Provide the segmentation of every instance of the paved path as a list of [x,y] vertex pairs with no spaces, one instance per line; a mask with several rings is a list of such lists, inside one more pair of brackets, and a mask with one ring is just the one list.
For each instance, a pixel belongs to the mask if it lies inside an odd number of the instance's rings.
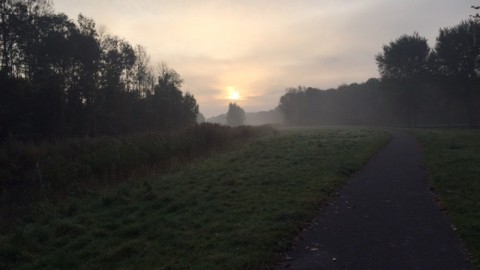
[[288,253],[277,269],[390,269],[448,269],[457,270],[474,268],[466,258],[457,234],[434,201],[427,182],[423,165],[423,158],[414,139],[405,133],[392,131],[392,140],[386,147],[376,154],[363,170],[353,177],[340,193],[337,199],[324,209],[313,222],[311,227],[302,233],[293,250]]

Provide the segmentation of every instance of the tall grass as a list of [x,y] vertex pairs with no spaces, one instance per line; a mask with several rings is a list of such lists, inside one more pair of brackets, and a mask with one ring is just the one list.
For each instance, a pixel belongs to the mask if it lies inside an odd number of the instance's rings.
[[37,145],[12,141],[5,144],[0,148],[0,200],[3,215],[8,212],[19,214],[32,202],[41,199],[58,200],[74,194],[78,194],[94,190],[125,179],[129,176],[154,172],[163,172],[195,158],[206,155],[213,151],[218,151],[230,146],[234,143],[254,137],[274,132],[273,128],[267,126],[259,127],[240,126],[235,128],[213,124],[203,124],[167,133],[157,133],[153,132],[119,137],[83,138],[69,139],[53,143],[42,143]]

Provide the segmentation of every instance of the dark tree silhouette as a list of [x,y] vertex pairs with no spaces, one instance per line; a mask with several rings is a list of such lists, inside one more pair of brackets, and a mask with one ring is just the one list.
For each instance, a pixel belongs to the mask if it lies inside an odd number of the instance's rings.
[[298,125],[371,125],[392,123],[392,120],[387,116],[391,114],[389,110],[390,106],[387,102],[386,91],[383,91],[382,86],[379,80],[373,78],[362,84],[341,85],[336,89],[321,90],[309,87],[288,88],[286,92],[280,99],[278,110],[283,113],[285,121],[289,124]]
[[226,116],[227,124],[232,126],[236,126],[243,125],[245,120],[245,111],[239,106],[235,103],[229,103],[229,108]]
[[[288,88],[286,92],[280,99],[278,109],[288,124],[297,125],[357,125],[406,125],[412,126],[423,125],[463,125],[477,126],[480,118],[480,15],[471,15],[471,19],[454,26],[441,29],[434,50],[430,49],[426,40],[417,33],[401,36],[397,39],[383,46],[383,51],[375,56],[381,78],[381,80],[373,78],[362,84],[342,85],[335,89],[322,90],[308,87]],[[472,9],[479,10],[480,6],[474,5]]]
[[453,27],[440,29],[440,31],[435,48],[435,53],[437,60],[437,68],[439,73],[445,78],[448,83],[448,93],[450,98],[459,98],[467,109],[469,123],[473,127],[475,123],[474,114],[474,93],[476,85],[478,81],[478,58],[480,50],[479,46],[476,40],[478,38],[476,30],[478,26],[474,21],[463,21],[458,25]]
[[[471,18],[475,20],[480,20],[480,14],[478,13],[477,13],[473,15],[470,15]],[[480,8],[480,6],[474,5],[472,5],[471,8],[477,10],[479,10]]]
[[50,139],[69,136],[83,136],[114,135],[156,129],[169,129],[194,124],[198,111],[198,106],[193,95],[181,91],[181,76],[172,69],[165,66],[159,70],[157,76],[150,66],[148,54],[142,46],[134,46],[117,36],[98,34],[95,27],[95,22],[80,14],[76,23],[63,14],[55,14],[48,0],[1,0],[0,5],[0,142],[9,137],[28,140],[37,139]]
[[403,35],[396,40],[391,42],[387,45],[383,45],[383,52],[377,55],[376,58],[380,74],[383,80],[389,80],[402,87],[398,100],[399,100],[406,110],[408,117],[408,126],[417,126],[418,98],[421,84],[425,80],[428,73],[428,58],[430,53],[430,49],[426,39],[418,35],[418,32],[411,35]]
[[404,35],[384,46],[382,52],[376,56],[382,80],[373,78],[361,84],[342,85],[335,89],[322,90],[308,87],[289,88],[280,99],[278,109],[282,112],[287,123],[295,125],[403,125],[407,123],[411,126],[424,125],[466,125],[475,126],[480,116],[479,65],[478,28],[476,21],[465,21],[456,26],[440,30],[435,48],[432,52],[424,39],[417,34]]

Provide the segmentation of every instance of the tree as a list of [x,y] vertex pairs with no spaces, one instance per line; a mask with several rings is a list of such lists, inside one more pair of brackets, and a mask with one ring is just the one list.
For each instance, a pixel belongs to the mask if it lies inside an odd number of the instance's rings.
[[27,38],[33,35],[28,35],[31,31],[31,24],[28,23],[33,19],[28,13],[27,3],[23,3],[26,1],[4,0],[0,2],[0,26],[1,68],[2,76],[9,77],[20,77],[25,68],[26,49],[28,48]]
[[428,70],[427,62],[430,51],[426,38],[420,37],[418,33],[414,33],[413,35],[403,35],[396,40],[391,42],[387,45],[383,45],[383,53],[377,54],[375,58],[382,78],[390,79],[411,80],[418,79],[424,76]]
[[187,125],[192,124],[197,122],[197,117],[199,113],[199,107],[196,101],[196,100],[192,94],[188,92],[186,92],[183,96],[181,107],[182,113],[181,118],[182,116],[181,122],[182,124]]
[[459,25],[452,27],[440,29],[440,32],[435,47],[436,64],[439,74],[445,78],[449,83],[449,95],[461,99],[467,109],[468,119],[470,126],[474,126],[475,123],[473,110],[474,106],[472,103],[475,85],[478,80],[478,60],[480,49],[477,40],[477,32],[478,24],[473,21],[462,21]]
[[149,57],[144,47],[140,46],[133,47],[126,41],[115,36],[104,35],[100,29],[97,33],[94,21],[80,14],[76,23],[64,14],[54,13],[49,0],[1,0],[0,5],[0,142],[9,137],[28,140],[37,139],[50,139],[68,136],[82,136],[115,135],[155,129],[169,129],[194,124],[199,108],[194,96],[188,92],[184,94],[180,89],[182,80],[177,72],[163,64],[159,70],[157,82],[149,63]]
[[206,122],[206,120],[205,116],[201,113],[199,112],[197,115],[196,120],[198,124],[200,124]]
[[157,127],[163,129],[176,127],[182,124],[182,109],[183,95],[180,89],[183,82],[183,80],[179,74],[172,68],[168,67],[167,63],[162,63],[158,68],[158,81],[154,88],[154,96],[153,94],[154,108],[156,115]]
[[95,118],[99,120],[97,128],[100,130],[100,133],[113,135],[126,132],[125,124],[130,120],[125,119],[131,117],[128,111],[127,99],[133,98],[126,94],[128,85],[130,84],[128,75],[133,67],[136,58],[133,47],[126,41],[116,36],[107,36],[101,42],[101,49],[102,49],[100,66],[99,89],[96,104],[96,113]]
[[150,58],[144,46],[138,45],[135,48],[136,61],[134,65],[132,70],[133,84],[133,89],[138,92],[143,96],[153,93],[153,86],[155,83],[155,77],[152,70],[150,66]]
[[235,126],[243,125],[245,121],[245,111],[235,103],[229,103],[229,107],[226,118],[227,122],[228,125]]
[[1,51],[0,64],[1,62],[0,73],[4,79],[8,76],[12,76],[12,68],[11,59],[12,55],[11,51],[14,42],[13,38],[14,34],[12,30],[12,15],[13,4],[11,0],[5,0],[0,2],[0,45]]
[[427,76],[428,72],[428,58],[430,53],[430,49],[426,39],[419,36],[416,32],[412,35],[403,35],[396,40],[391,42],[387,45],[383,45],[383,52],[379,54],[375,57],[382,80],[393,81],[397,84],[402,86],[400,98],[399,100],[406,109],[409,126],[417,126],[417,118],[418,102],[417,98],[419,89],[418,87]]
[[95,26],[95,22],[91,19],[89,19],[80,14],[77,19],[78,29],[75,34],[71,37],[72,41],[72,46],[75,62],[72,71],[72,80],[74,92],[77,92],[78,99],[76,102],[77,106],[77,110],[69,108],[67,115],[67,119],[70,123],[75,122],[76,124],[70,126],[76,126],[74,135],[94,135],[97,130],[96,126],[95,103],[98,99],[99,95],[98,87],[101,56],[101,52],[100,41]]
[[[480,14],[478,13],[477,13],[473,15],[470,15],[470,17],[477,21],[480,20]],[[471,8],[477,10],[479,10],[480,8],[480,6],[474,5],[472,5]]]
[[287,123],[292,124],[301,124],[304,115],[303,111],[304,107],[304,88],[300,86],[297,88],[286,88],[286,94],[281,97],[278,108],[283,114]]

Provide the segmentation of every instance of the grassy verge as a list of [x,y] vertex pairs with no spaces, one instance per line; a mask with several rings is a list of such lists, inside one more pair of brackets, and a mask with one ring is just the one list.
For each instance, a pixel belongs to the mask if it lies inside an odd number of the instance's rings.
[[353,172],[362,167],[376,151],[389,140],[386,133],[369,129],[322,129],[318,130],[284,131],[280,134],[254,141],[234,151],[217,155],[192,165],[185,169],[169,175],[142,177],[121,184],[105,192],[92,194],[87,198],[67,200],[62,207],[51,209],[37,208],[36,215],[10,233],[0,238],[0,269],[264,269],[273,265],[281,252],[288,247],[294,237],[304,225]]
[[429,170],[431,183],[439,197],[442,207],[446,209],[448,215],[459,230],[461,237],[467,245],[467,249],[472,253],[476,265],[480,270],[480,166],[480,130],[416,130],[411,132],[419,141],[423,147],[427,166]]
[[52,143],[42,143],[37,145],[12,141],[0,146],[0,233],[4,224],[3,220],[9,221],[15,217],[22,216],[29,209],[31,204],[42,200],[61,201],[65,198],[115,185],[133,175],[143,175],[155,172],[166,172],[186,164],[194,159],[205,156],[210,153],[225,150],[233,145],[276,132],[273,128],[268,126],[258,127],[241,126],[235,128],[213,124],[202,124],[170,132],[152,132],[119,137],[81,138],[64,140]]

